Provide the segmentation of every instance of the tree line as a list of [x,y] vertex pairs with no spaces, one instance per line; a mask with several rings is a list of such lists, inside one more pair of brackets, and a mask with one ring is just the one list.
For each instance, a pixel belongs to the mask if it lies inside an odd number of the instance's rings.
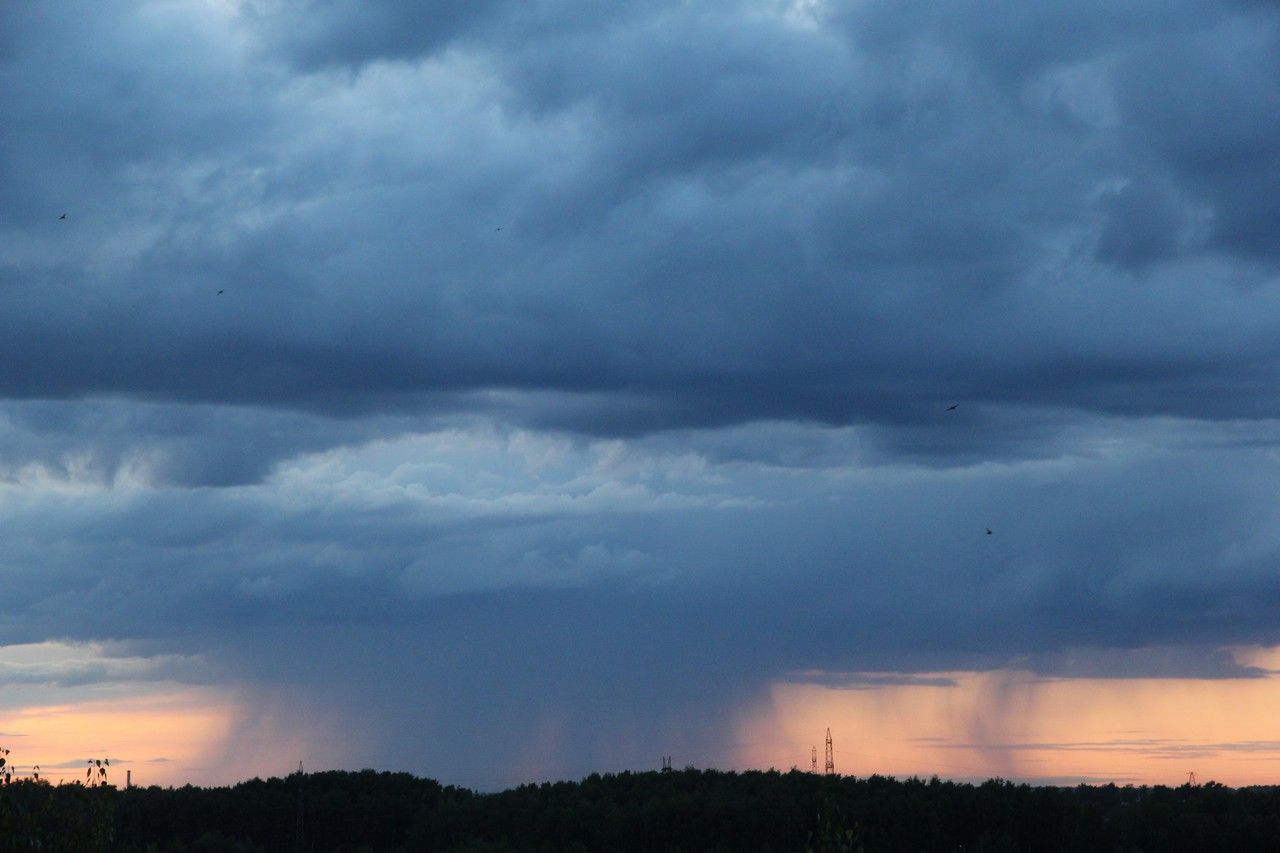
[[0,788],[0,850],[182,853],[186,851],[749,851],[1236,851],[1280,849],[1280,789],[1269,787],[1233,789],[1214,783],[1173,788],[1118,786],[1043,787],[993,780],[978,785],[933,779],[825,776],[800,772],[727,772],[690,769],[681,771],[592,775],[580,781],[525,785],[489,795],[403,773],[335,771],[247,781],[229,787],[131,788],[63,786],[24,780]]

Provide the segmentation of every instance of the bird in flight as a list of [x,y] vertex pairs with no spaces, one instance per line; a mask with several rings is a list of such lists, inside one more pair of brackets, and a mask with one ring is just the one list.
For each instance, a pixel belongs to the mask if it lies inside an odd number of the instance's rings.
[[217,291],[217,295],[222,295],[224,292],[224,290],[221,290],[221,289]]
[[503,226],[499,226],[494,229],[495,233],[500,231],[503,230]]
[[958,402],[957,404],[953,404],[947,408],[947,411],[953,411],[957,409],[958,407]]
[[65,220],[67,219],[67,215],[66,213],[62,213],[59,218],[59,220]]
[[986,535],[992,535],[993,531],[988,527],[989,528],[985,528],[986,532]]

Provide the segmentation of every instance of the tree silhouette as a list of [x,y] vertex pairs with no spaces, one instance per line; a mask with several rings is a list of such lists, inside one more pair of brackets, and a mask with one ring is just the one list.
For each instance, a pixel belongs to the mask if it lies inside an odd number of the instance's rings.
[[86,770],[85,785],[89,787],[93,787],[104,786],[108,784],[107,776],[109,766],[109,759],[88,759],[88,766]]

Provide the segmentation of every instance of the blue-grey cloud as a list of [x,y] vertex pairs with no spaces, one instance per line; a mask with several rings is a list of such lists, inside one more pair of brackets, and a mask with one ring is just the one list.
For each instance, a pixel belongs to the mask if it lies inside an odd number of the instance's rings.
[[270,54],[279,52],[304,68],[356,65],[375,60],[411,59],[437,50],[466,35],[488,18],[518,5],[500,0],[446,0],[430,4],[408,3],[391,0],[318,2],[292,0],[285,3],[250,3],[243,9]]
[[[28,245],[4,265],[6,371],[0,381],[16,397],[121,394],[156,399],[364,411],[430,407],[443,395],[493,388],[594,394],[601,410],[573,426],[596,430],[800,417],[843,423],[921,421],[944,399],[1062,404],[1097,410],[1218,416],[1275,412],[1275,397],[1255,371],[1276,358],[1266,319],[1276,300],[1263,250],[1271,133],[1259,123],[1212,121],[1213,108],[1260,116],[1274,92],[1267,9],[1191,5],[1167,19],[1097,10],[907,15],[873,3],[793,21],[777,7],[735,3],[698,10],[652,4],[579,22],[533,27],[501,4],[449,11],[381,3],[358,17],[348,4],[307,4],[223,17],[105,7],[129,25],[105,45],[90,26],[26,16],[26,34],[68,54],[91,40],[101,73],[36,94],[37,69],[61,57],[21,50],[5,64],[20,129],[7,140],[7,173],[24,180],[8,235]],[[347,73],[297,71],[263,51],[277,29],[323,45],[346,33],[356,65]],[[1230,54],[1232,68],[1192,75],[1206,90],[1200,125],[1178,114],[1186,98],[1139,89],[1152,67],[1201,68]],[[487,34],[440,53],[425,15],[448,31],[483,18]],[[386,29],[405,43],[358,35]]]

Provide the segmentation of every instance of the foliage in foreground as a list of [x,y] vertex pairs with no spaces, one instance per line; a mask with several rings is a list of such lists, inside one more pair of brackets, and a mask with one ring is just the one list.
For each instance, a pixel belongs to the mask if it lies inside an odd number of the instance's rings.
[[978,785],[915,779],[828,777],[802,773],[689,771],[592,776],[580,781],[523,786],[496,794],[480,794],[405,774],[329,772],[246,782],[228,788],[91,788],[22,782],[0,789],[0,849],[59,851],[271,851],[296,849],[300,801],[305,851],[407,850],[684,850],[1047,851],[1280,850],[1280,788],[1229,789],[1213,783],[1198,788],[1034,787],[995,780]]

